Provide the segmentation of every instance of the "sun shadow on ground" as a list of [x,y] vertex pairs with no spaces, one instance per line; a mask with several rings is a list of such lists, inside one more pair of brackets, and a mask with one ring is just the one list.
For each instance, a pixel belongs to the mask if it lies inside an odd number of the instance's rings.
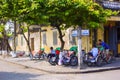
[[43,75],[44,74],[36,75],[27,73],[23,73],[9,72],[0,72],[0,80],[35,80],[36,77]]

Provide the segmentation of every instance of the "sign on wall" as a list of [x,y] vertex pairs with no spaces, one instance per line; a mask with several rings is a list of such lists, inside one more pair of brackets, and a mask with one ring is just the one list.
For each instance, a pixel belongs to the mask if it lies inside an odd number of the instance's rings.
[[72,31],[72,36],[77,37],[77,30],[73,30],[75,31]]
[[84,36],[89,36],[89,30],[81,30],[81,35]]
[[[84,36],[89,36],[89,30],[87,29],[85,30],[81,30],[81,35]],[[75,31],[72,31],[72,36],[77,37],[78,35],[78,34],[77,30],[73,30]]]

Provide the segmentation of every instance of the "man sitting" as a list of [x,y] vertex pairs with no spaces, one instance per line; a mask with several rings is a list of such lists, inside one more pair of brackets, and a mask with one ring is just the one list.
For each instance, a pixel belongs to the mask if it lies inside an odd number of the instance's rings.
[[88,58],[94,59],[92,58],[96,58],[98,54],[98,47],[97,49],[96,45],[94,45],[90,52],[87,54],[91,57]]
[[56,53],[54,49],[52,48],[54,47],[50,47],[50,52],[47,57],[49,59],[53,57],[55,57]]

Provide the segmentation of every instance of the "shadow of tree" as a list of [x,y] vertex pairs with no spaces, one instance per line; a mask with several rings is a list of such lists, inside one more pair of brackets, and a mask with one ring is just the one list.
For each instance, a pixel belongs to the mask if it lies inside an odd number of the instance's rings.
[[44,74],[36,75],[27,73],[23,73],[9,72],[0,72],[0,80],[34,80],[32,79],[36,80],[33,78],[37,78],[35,77],[40,76]]

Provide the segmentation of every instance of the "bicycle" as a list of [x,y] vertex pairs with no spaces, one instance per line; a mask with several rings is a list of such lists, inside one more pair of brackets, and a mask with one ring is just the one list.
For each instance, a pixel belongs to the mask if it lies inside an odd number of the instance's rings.
[[83,51],[82,50],[83,56],[83,62],[89,66],[91,66],[95,65],[99,67],[102,66],[103,59],[102,54],[103,53],[99,51],[98,55],[95,57],[91,58],[89,54],[88,56],[88,53],[87,53]]
[[101,55],[101,57],[105,63],[106,62],[108,64],[112,62],[113,56],[113,51],[112,50],[108,50],[107,52],[107,50],[103,50],[100,55]]

